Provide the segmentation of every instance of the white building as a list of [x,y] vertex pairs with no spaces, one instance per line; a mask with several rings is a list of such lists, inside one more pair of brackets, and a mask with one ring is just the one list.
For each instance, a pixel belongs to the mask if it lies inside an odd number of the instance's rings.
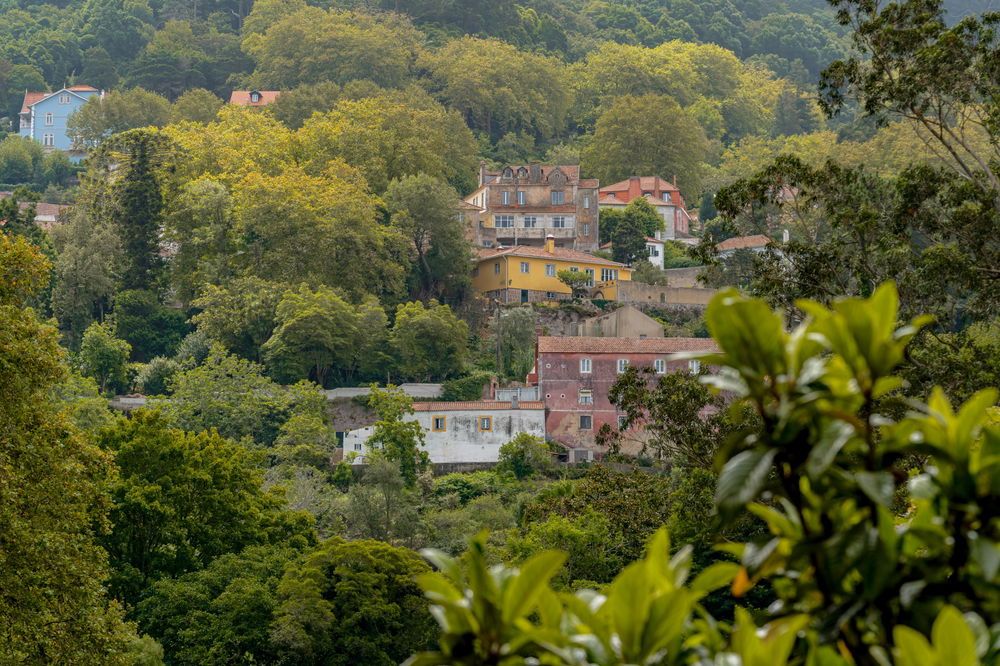
[[[498,462],[500,447],[522,432],[545,439],[545,410],[542,401],[514,401],[510,402],[497,401],[443,402],[417,402],[413,404],[414,412],[407,420],[417,420],[424,430],[425,450],[433,463],[478,462]],[[345,458],[356,453],[353,464],[363,464],[367,439],[374,433],[373,425],[346,432],[343,445]]]

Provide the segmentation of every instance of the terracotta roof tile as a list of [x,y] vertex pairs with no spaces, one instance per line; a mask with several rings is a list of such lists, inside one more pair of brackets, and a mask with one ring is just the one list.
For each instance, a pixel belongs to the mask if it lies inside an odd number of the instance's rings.
[[[252,90],[238,91],[233,90],[230,99],[230,104],[236,104],[250,106],[264,106],[274,101],[282,91],[250,91]],[[258,92],[261,96],[260,102],[250,102],[250,96],[252,92]]]
[[27,113],[29,110],[29,106],[41,100],[51,93],[45,92],[26,92],[24,98],[21,110],[21,113]]
[[762,247],[772,242],[770,238],[764,235],[752,235],[750,236],[745,236],[730,238],[717,244],[717,249],[721,251],[755,247]]
[[[541,172],[543,180],[547,178],[551,172],[558,168],[566,175],[567,179],[570,184],[575,183],[580,180],[579,176],[580,168],[578,165],[540,165]],[[531,165],[504,165],[514,171],[516,177],[517,170],[521,168],[527,169],[530,172]],[[502,169],[499,171],[486,171],[485,175],[499,178],[502,173]]]
[[538,350],[539,354],[548,353],[635,354],[648,353],[673,353],[691,351],[718,351],[718,345],[713,338],[683,338],[679,337],[663,338],[624,338],[569,336],[565,337],[547,336],[539,336],[538,341]]
[[66,89],[68,90],[75,91],[94,92],[98,92],[98,89],[91,86],[85,85],[75,85]]
[[[661,190],[672,191],[677,191],[680,189],[672,183],[660,177],[639,177],[639,189],[649,191]],[[610,192],[628,192],[631,185],[631,180],[625,180],[609,185],[605,185],[599,189],[602,194]]]
[[[490,401],[482,400],[480,401],[448,402],[413,402],[414,411],[423,411],[438,412],[468,410],[506,410],[513,409],[511,401]],[[520,401],[517,408],[523,410],[544,410],[544,403],[540,401]]]
[[480,259],[484,260],[502,256],[534,257],[539,258],[549,258],[620,267],[624,267],[626,265],[570,249],[556,247],[551,254],[544,247],[524,246],[515,246],[500,250],[492,249],[478,252]]

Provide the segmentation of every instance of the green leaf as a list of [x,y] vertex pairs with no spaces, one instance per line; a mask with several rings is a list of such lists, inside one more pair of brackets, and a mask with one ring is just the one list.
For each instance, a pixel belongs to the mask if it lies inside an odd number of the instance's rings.
[[973,632],[957,609],[950,605],[943,608],[936,619],[932,628],[932,638],[935,649],[940,656],[947,659],[949,666],[977,666],[979,661],[976,655],[975,636]]
[[971,549],[971,554],[972,558],[982,569],[984,578],[988,581],[994,581],[1000,568],[1000,546],[988,539],[985,539],[976,535],[974,539],[970,533]]
[[765,484],[777,451],[773,449],[769,450],[754,449],[742,452],[731,459],[726,463],[719,477],[716,493],[716,497],[720,510],[731,512],[742,507],[757,496]]
[[933,648],[924,636],[912,628],[900,625],[893,628],[893,637],[895,645],[896,666],[938,666],[938,660]]
[[811,450],[806,461],[805,470],[809,478],[816,479],[826,471],[837,455],[854,433],[854,427],[842,421],[830,421],[824,427],[817,442]]
[[895,489],[894,481],[890,472],[860,472],[855,475],[855,479],[863,492],[874,502],[882,506],[889,506],[892,502]]
[[523,564],[515,578],[506,585],[502,593],[502,617],[505,623],[510,623],[530,612],[536,604],[539,597],[547,587],[550,579],[566,560],[567,555],[562,552],[549,550],[535,555]]
[[692,591],[705,594],[721,587],[729,585],[742,567],[736,562],[718,562],[711,565],[700,572],[691,583],[689,587]]

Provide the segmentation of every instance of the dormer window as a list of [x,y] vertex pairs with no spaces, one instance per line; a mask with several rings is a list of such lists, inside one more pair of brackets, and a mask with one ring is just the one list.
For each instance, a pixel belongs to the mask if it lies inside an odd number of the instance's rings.
[[527,178],[528,174],[528,170],[523,167],[520,167],[517,172],[517,176],[519,179],[523,178]]
[[69,104],[71,100],[70,99],[70,95],[67,93],[62,93],[64,94],[60,94],[59,101],[60,104]]
[[652,192],[643,192],[643,196],[651,196],[652,194]]
[[504,167],[502,174],[504,179],[509,179],[513,177],[513,172],[511,168],[510,167],[506,167],[505,169]]
[[259,92],[253,91],[250,95],[250,101],[253,103],[259,103],[261,100],[261,96]]

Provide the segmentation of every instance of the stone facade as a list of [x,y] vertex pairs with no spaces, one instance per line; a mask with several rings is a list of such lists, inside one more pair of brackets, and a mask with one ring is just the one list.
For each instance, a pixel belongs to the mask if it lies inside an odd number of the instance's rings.
[[537,163],[507,166],[496,172],[488,171],[482,162],[479,172],[478,188],[465,198],[465,202],[482,209],[476,234],[485,246],[505,245],[542,246],[548,236],[554,237],[556,246],[583,251],[592,251],[598,248],[598,181],[594,179],[580,179],[579,166],[543,166]]
[[618,283],[617,301],[623,303],[675,304],[680,305],[706,305],[717,292],[715,289],[674,287],[647,284],[632,281]]
[[578,331],[578,336],[599,337],[659,338],[664,337],[663,324],[648,316],[632,306],[626,305],[611,312],[584,321],[579,324]]

